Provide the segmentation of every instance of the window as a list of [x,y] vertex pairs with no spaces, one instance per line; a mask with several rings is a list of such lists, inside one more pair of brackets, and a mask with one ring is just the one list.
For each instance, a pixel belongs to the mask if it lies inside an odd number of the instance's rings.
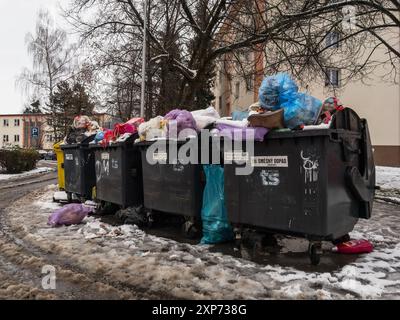
[[238,99],[240,95],[240,82],[236,82],[235,87],[235,99]]
[[9,143],[9,136],[7,135],[3,135],[3,142],[7,143],[8,141]]
[[16,143],[20,142],[20,136],[18,135],[14,135],[14,142],[18,142]]
[[19,127],[20,125],[20,119],[14,119],[14,125],[15,127]]
[[9,120],[8,119],[4,119],[3,122],[3,126],[8,127],[9,125]]
[[222,96],[219,96],[218,101],[218,106],[220,112],[222,109]]
[[339,46],[340,36],[338,32],[329,32],[326,37],[326,47],[335,48],[339,48]]
[[250,74],[251,75],[247,75],[245,78],[246,83],[247,91],[252,91],[254,88],[254,75]]
[[53,142],[53,136],[51,135],[46,135],[46,141],[49,142]]
[[336,86],[336,87],[340,85],[340,70],[338,69],[330,69],[330,68],[326,70],[326,77],[325,86]]

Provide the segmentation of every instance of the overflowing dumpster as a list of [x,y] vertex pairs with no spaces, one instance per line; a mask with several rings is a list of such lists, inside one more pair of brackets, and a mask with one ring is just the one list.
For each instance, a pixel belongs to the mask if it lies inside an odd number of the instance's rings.
[[375,185],[375,170],[367,122],[360,119],[356,113],[349,108],[337,114],[330,129],[304,131],[274,132],[270,133],[264,142],[255,142],[254,155],[248,155],[247,163],[254,171],[249,175],[236,175],[236,169],[247,164],[225,163],[225,192],[228,220],[239,228],[248,227],[269,232],[284,233],[304,237],[310,240],[310,258],[314,264],[318,264],[321,251],[320,241],[340,239],[352,231],[359,218],[370,219]]
[[95,144],[90,147],[94,153],[96,178],[96,199],[102,201],[115,204],[125,208],[132,206],[139,206],[143,204],[142,168],[141,163],[141,156],[139,148],[133,144],[138,135],[132,135],[125,141],[111,144],[104,147],[100,145]]
[[96,185],[95,162],[94,151],[90,149],[89,144],[95,137],[92,136],[78,144],[67,144],[61,146],[64,156],[65,186],[65,190],[68,195],[70,201],[73,194],[77,195],[82,200],[88,200],[92,199],[93,189]]

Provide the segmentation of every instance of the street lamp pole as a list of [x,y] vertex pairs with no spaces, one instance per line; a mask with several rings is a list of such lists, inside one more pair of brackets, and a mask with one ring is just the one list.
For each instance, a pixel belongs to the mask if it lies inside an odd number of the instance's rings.
[[146,70],[147,48],[147,29],[148,21],[147,16],[148,4],[148,0],[144,0],[144,19],[143,44],[143,48],[142,53],[143,51],[142,64],[142,74],[141,95],[141,100],[140,117],[144,118],[145,116],[145,97],[146,75]]

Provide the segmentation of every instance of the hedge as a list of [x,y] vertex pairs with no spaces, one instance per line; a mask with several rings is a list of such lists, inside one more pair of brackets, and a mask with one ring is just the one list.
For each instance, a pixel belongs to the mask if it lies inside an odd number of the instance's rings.
[[35,150],[31,149],[22,149],[17,147],[9,150],[6,149],[0,150],[0,165],[3,170],[10,174],[17,174],[23,172],[32,170],[36,168],[36,165],[40,157],[39,153]]

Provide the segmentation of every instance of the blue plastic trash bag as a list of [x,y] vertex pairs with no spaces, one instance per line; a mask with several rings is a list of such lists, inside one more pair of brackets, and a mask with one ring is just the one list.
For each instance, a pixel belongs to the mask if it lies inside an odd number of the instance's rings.
[[322,106],[322,101],[304,93],[297,93],[296,99],[285,103],[282,106],[284,110],[284,118],[286,127],[292,129],[302,125],[312,125],[316,124],[320,114]]
[[234,236],[232,228],[227,218],[227,214],[225,205],[224,188],[224,169],[218,165],[204,165],[203,167],[206,177],[206,184],[203,196],[203,205],[201,214],[203,226],[203,237],[201,241],[202,244],[215,244],[233,240]]
[[263,81],[259,90],[259,97],[260,103],[262,108],[275,111],[281,109],[283,104],[291,101],[295,100],[298,92],[298,87],[293,79],[286,73],[279,73],[272,76],[266,77]]

